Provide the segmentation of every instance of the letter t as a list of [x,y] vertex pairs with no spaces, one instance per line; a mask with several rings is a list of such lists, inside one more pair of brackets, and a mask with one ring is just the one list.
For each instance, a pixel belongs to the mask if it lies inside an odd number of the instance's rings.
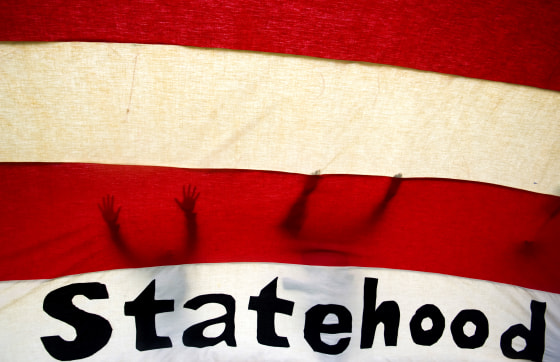
[[257,311],[257,341],[263,345],[278,347],[289,347],[289,343],[287,338],[278,336],[275,330],[275,314],[280,313],[292,316],[294,302],[287,300],[277,298],[276,294],[278,277],[262,289],[258,297],[251,296],[248,309]]
[[136,348],[140,351],[172,347],[172,343],[169,337],[162,337],[157,335],[155,321],[155,315],[159,313],[170,312],[174,310],[174,300],[155,300],[155,280],[153,280],[134,301],[126,302],[124,306],[124,314],[127,316],[134,316],[136,327]]

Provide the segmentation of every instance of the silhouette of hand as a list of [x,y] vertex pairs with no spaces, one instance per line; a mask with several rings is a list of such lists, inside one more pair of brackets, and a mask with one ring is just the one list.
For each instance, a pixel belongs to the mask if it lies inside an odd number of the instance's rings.
[[193,187],[191,192],[191,185],[188,186],[188,191],[185,190],[185,186],[183,186],[183,201],[179,201],[176,197],[175,200],[178,205],[187,217],[194,215],[194,210],[195,204],[200,194],[196,192],[196,187]]
[[109,227],[113,231],[118,231],[121,226],[117,223],[121,208],[120,206],[115,212],[114,207],[114,196],[110,195],[106,195],[102,200],[102,204],[98,204],[98,207],[101,212],[103,218]]

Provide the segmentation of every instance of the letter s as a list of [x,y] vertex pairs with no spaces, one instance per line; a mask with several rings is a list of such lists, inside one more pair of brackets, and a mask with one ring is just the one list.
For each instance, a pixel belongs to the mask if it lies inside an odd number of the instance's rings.
[[65,361],[86,358],[96,353],[108,343],[112,333],[112,328],[109,322],[98,315],[88,313],[76,307],[72,302],[73,297],[77,295],[82,295],[90,299],[108,299],[108,293],[105,285],[97,282],[90,283],[77,283],[59,288],[49,293],[45,298],[43,304],[43,309],[49,316],[62,321],[74,327],[76,331],[76,338],[72,341],[67,341],[58,336],[52,336],[40,337],[45,348],[50,355],[58,360]]

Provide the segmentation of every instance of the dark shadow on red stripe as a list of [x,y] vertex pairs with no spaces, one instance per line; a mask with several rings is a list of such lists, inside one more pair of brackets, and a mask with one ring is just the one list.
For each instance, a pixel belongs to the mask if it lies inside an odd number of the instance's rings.
[[319,172],[316,173],[307,178],[306,178],[304,186],[301,192],[282,223],[282,226],[292,237],[297,238],[302,228],[307,216],[307,203],[311,194],[316,188],[319,182],[320,178]]
[[[278,262],[282,263],[393,268],[447,274],[506,283],[560,293],[560,271],[556,264],[560,250],[560,198],[501,186],[449,179],[416,179],[347,175],[306,175],[259,171],[227,170],[198,170],[158,167],[81,164],[5,164],[0,164],[0,199],[2,203],[0,222],[0,280],[50,278],[72,273],[80,273],[121,268],[191,263],[226,262]],[[114,234],[97,206],[106,194],[115,195],[110,219],[120,226]],[[185,192],[182,199],[176,196],[186,180],[197,187]],[[181,205],[193,204],[186,214]],[[115,220],[114,216],[121,205],[122,209]],[[203,197],[198,200],[199,189]]]

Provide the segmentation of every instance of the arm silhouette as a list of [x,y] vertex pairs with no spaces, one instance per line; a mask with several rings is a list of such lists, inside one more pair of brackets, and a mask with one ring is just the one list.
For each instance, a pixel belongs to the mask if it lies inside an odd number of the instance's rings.
[[191,185],[189,185],[187,190],[183,185],[183,197],[182,201],[176,198],[175,197],[175,201],[184,214],[186,219],[186,224],[187,230],[186,241],[189,248],[189,252],[193,252],[196,250],[198,238],[198,228],[196,218],[196,214],[194,210],[197,200],[200,194],[194,185],[191,190]]

